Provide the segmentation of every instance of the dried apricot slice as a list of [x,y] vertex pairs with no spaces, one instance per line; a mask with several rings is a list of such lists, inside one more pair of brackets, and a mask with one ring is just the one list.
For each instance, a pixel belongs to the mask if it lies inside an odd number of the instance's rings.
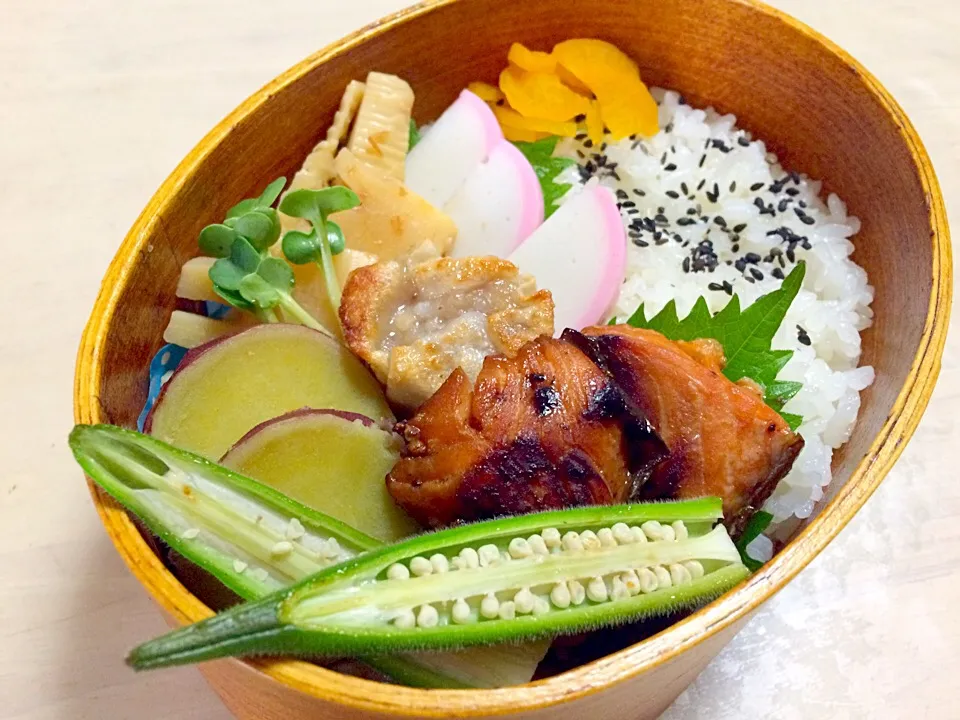
[[483,82],[471,82],[468,86],[468,90],[476,95],[485,102],[493,103],[505,99],[502,91],[496,86]]
[[517,110],[521,115],[555,121],[567,121],[578,115],[585,114],[589,105],[588,99],[578,94],[563,84],[556,75],[530,72],[510,66],[500,74],[499,85],[511,107]]
[[523,70],[533,72],[550,73],[554,73],[557,64],[556,60],[548,53],[530,50],[520,43],[513,43],[508,54],[508,62]]
[[524,130],[569,137],[573,137],[577,131],[576,123],[569,121],[560,122],[524,116],[509,107],[494,106],[493,111],[503,129],[509,127],[513,129]]

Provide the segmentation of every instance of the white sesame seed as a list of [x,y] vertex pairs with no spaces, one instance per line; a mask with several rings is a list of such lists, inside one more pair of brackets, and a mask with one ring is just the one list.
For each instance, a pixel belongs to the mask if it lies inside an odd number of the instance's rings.
[[393,563],[387,570],[387,578],[391,580],[402,580],[410,578],[410,571],[406,566],[400,563]]
[[293,545],[289,541],[283,540],[284,541],[279,541],[274,544],[271,549],[271,555],[280,556],[288,554],[293,551]]
[[236,573],[243,573],[248,567],[248,563],[245,562],[239,559],[235,559],[233,562],[233,568]]
[[481,616],[488,619],[492,619],[497,617],[500,606],[500,603],[496,596],[492,593],[488,593],[481,602],[480,609]]
[[415,576],[424,576],[432,574],[433,570],[433,565],[427,558],[420,556],[416,556],[410,560],[410,571]]
[[529,542],[525,539],[517,537],[511,540],[508,546],[508,551],[511,557],[515,559],[521,559],[529,557],[533,555],[533,550]]
[[427,628],[436,627],[439,622],[439,612],[431,605],[428,604],[421,606],[417,614],[416,621],[418,627]]
[[449,562],[446,556],[440,553],[436,553],[430,557],[430,561],[434,573],[439,574],[445,573],[449,571]]
[[451,612],[451,619],[456,624],[465,624],[469,622],[471,618],[470,606],[462,599],[457,599],[454,603]]
[[546,545],[550,549],[555,549],[560,547],[562,542],[559,530],[555,528],[547,528],[542,531],[541,535]]
[[608,591],[604,580],[600,577],[595,577],[589,581],[586,590],[587,598],[594,602],[605,602],[608,598]]
[[285,537],[291,541],[299,539],[305,535],[305,529],[301,522],[296,518],[291,518],[285,530]]

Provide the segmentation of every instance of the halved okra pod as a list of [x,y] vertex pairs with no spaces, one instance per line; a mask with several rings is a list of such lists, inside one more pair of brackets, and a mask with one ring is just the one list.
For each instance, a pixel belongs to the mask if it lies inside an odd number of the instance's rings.
[[717,523],[722,517],[721,500],[709,498],[691,501],[569,509],[484,522],[420,536],[363,555],[322,571],[297,585],[144,644],[132,652],[127,661],[136,669],[163,667],[234,655],[363,655],[372,652],[439,649],[521,640],[583,630],[702,604],[737,584],[749,574],[725,528]]
[[[383,545],[378,541],[333,518],[301,504],[263,484],[149,436],[108,425],[78,426],[71,433],[70,446],[87,475],[183,557],[204,569],[244,599],[255,600],[312,575],[326,567]],[[464,653],[365,657],[363,661],[398,681],[418,687],[495,687],[528,682],[547,647],[542,644],[477,648]]]

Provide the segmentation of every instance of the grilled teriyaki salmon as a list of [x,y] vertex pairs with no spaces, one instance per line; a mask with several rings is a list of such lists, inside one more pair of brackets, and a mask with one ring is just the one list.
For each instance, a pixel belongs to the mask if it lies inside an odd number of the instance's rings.
[[804,444],[781,417],[763,401],[756,388],[734,383],[722,375],[723,359],[719,344],[714,341],[673,342],[654,331],[618,325],[586,328],[581,333],[566,331],[563,337],[584,350],[613,379],[634,411],[643,414],[669,449],[669,456],[658,464],[640,489],[638,499],[685,498],[711,495],[722,497],[726,524],[737,534],[749,518],[764,502],[791,467]]
[[631,415],[615,383],[592,361],[571,343],[543,336],[528,343],[511,358],[500,355],[486,358],[474,384],[462,370],[457,369],[411,419],[396,426],[406,443],[402,458],[387,477],[388,490],[404,510],[424,525],[433,526],[568,506],[625,502],[634,491],[633,480],[666,456],[666,450],[642,417]]

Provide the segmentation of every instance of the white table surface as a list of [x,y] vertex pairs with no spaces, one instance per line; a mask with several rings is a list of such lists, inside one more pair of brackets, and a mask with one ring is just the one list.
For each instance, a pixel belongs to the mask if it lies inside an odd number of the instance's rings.
[[[0,584],[0,720],[52,719],[227,720],[229,715],[193,668],[134,676],[121,662],[125,650],[165,628],[155,607],[121,562],[100,526],[65,440],[72,423],[72,379],[76,348],[100,278],[127,228],[164,177],[211,126],[261,84],[332,39],[406,4],[403,0],[165,0],[0,0],[0,241],[5,262],[0,283]],[[863,511],[814,564],[767,606],[666,714],[675,719],[960,717],[960,479],[960,430],[955,421],[960,383],[955,333],[949,343],[939,386],[922,426],[898,465]],[[905,106],[934,158],[956,226],[960,177],[960,3],[954,0],[777,0],[775,4],[823,31],[863,61]]]

